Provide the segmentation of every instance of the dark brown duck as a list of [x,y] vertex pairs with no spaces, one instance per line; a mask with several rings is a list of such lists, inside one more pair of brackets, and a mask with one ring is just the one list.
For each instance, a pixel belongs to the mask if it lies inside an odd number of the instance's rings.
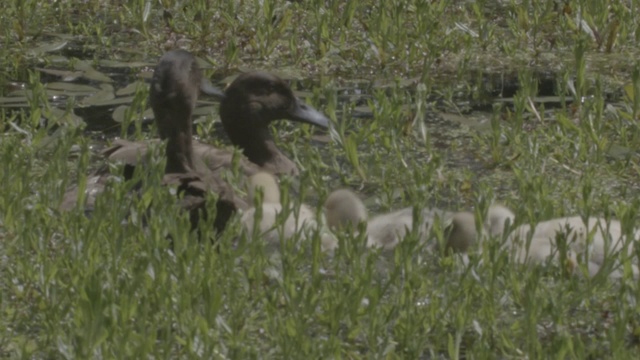
[[[240,159],[241,170],[249,176],[261,170],[277,175],[284,174],[294,175],[298,173],[297,165],[278,149],[268,127],[271,122],[282,119],[311,124],[326,128],[330,122],[324,115],[295,97],[290,87],[281,79],[275,75],[263,72],[249,72],[239,76],[227,87],[221,101],[220,115],[223,126],[232,143],[242,149],[245,158]],[[222,149],[193,140],[190,145],[192,162],[189,164],[192,169],[206,173],[211,172],[218,174],[222,170],[231,168],[233,152],[228,149]],[[111,148],[105,150],[104,154],[110,159],[134,166],[147,151],[147,145],[143,143],[117,140]],[[165,107],[167,103],[164,99],[159,99],[158,107],[165,106],[164,110],[159,115],[164,118],[157,120],[161,138],[167,138],[166,130],[162,128],[164,123],[181,113],[183,109]],[[199,81],[192,73],[190,80],[193,88],[184,94],[197,93]],[[163,70],[167,73],[175,73],[181,65],[179,61],[175,61]],[[181,136],[186,136],[185,129],[181,129]],[[181,144],[186,146],[186,138]],[[179,79],[176,84],[184,82]]]
[[[207,192],[218,193],[217,214],[214,222],[217,229],[222,229],[236,208],[246,208],[246,203],[234,195],[230,186],[224,181],[210,173],[202,173],[195,170],[193,158],[192,135],[192,123],[191,116],[198,96],[201,74],[194,57],[186,51],[177,50],[166,53],[161,59],[155,70],[150,89],[150,101],[159,131],[161,139],[166,141],[166,166],[163,184],[176,187],[181,196],[180,205],[189,212],[193,227],[197,226],[201,213],[205,211],[205,196]],[[93,205],[96,195],[103,190],[109,175],[102,173],[92,177],[86,190],[87,208]],[[75,206],[77,201],[77,189],[71,189],[64,197],[60,208],[65,211]],[[140,156],[136,148],[123,149],[122,154],[128,153],[136,158]],[[147,148],[137,148],[145,151]]]

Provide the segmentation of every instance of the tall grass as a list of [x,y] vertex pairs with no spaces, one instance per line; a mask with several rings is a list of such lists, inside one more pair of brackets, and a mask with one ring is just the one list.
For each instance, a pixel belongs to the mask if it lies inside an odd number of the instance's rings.
[[[85,187],[92,169],[102,163],[93,150],[93,139],[51,111],[55,107],[34,67],[73,69],[75,57],[89,57],[105,75],[114,71],[98,67],[101,60],[151,61],[168,48],[183,45],[210,63],[217,78],[248,68],[272,69],[288,77],[320,79],[308,97],[332,118],[334,125],[327,139],[311,141],[313,133],[308,126],[281,125],[279,145],[299,163],[303,174],[298,181],[285,181],[288,202],[318,205],[332,188],[345,185],[360,191],[372,213],[408,206],[442,205],[452,210],[473,208],[478,219],[492,201],[501,201],[515,210],[520,224],[571,214],[619,217],[628,230],[638,221],[638,113],[640,94],[637,39],[640,34],[637,0],[610,3],[592,0],[553,2],[519,1],[273,1],[122,1],[117,4],[91,0],[82,2],[8,1],[0,22],[0,93],[3,97],[22,85],[28,90],[25,109],[2,107],[0,122],[0,358],[550,358],[637,358],[640,324],[637,281],[628,272],[620,281],[571,275],[565,266],[527,267],[514,265],[500,249],[500,239],[480,245],[466,265],[459,258],[426,251],[411,233],[393,254],[366,250],[363,235],[340,234],[340,247],[333,257],[320,253],[318,237],[308,247],[283,246],[281,256],[272,256],[261,242],[240,237],[238,218],[220,235],[206,221],[193,233],[186,215],[179,212],[172,190],[159,186],[165,164],[159,147],[148,167],[134,174],[145,185],[132,197],[133,183],[118,181],[119,167],[110,169],[116,175],[88,218],[82,209],[63,214],[57,208],[68,186]],[[146,107],[145,91],[137,91],[120,134],[126,137],[132,120],[139,139],[142,129],[135,117]],[[555,96],[550,102],[540,99],[540,73],[553,75]],[[201,123],[199,135],[207,140],[213,125]],[[442,240],[442,224],[437,225],[433,241]],[[506,75],[500,89],[488,82]],[[513,94],[503,94],[512,83],[518,85]],[[65,105],[70,112],[77,105],[72,98]],[[495,96],[509,97],[500,103],[490,103]],[[143,73],[132,66],[132,78]]]

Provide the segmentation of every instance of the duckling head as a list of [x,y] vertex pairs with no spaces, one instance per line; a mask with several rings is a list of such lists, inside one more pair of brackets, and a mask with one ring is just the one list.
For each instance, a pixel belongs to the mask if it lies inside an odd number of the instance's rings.
[[488,226],[489,235],[493,237],[502,235],[504,231],[514,224],[515,216],[513,212],[508,208],[502,205],[498,204],[493,204],[488,208],[487,221],[486,226]]
[[265,172],[259,172],[253,175],[252,175],[249,181],[249,198],[254,199],[256,192],[260,189],[263,193],[263,203],[280,204],[280,193],[279,189],[278,184],[274,176],[269,173]]
[[346,189],[339,189],[334,191],[329,195],[324,204],[324,211],[327,224],[333,230],[351,226],[353,230],[356,229],[359,223],[367,221],[367,212],[366,208],[358,196],[350,190]]
[[446,234],[446,248],[451,250],[454,252],[460,252],[464,253],[468,251],[469,247],[476,242],[477,234],[474,215],[473,213],[467,211],[463,211],[454,214],[451,219],[451,224],[448,226]]

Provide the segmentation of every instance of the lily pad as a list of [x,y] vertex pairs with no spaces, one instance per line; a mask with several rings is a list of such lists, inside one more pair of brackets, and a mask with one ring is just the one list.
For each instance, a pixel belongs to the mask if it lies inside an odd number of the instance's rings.
[[1,104],[3,109],[4,108],[8,109],[11,108],[29,108],[31,107],[29,103],[23,102],[19,102],[21,103],[13,103]]
[[100,91],[90,96],[83,99],[80,104],[84,106],[91,106],[97,104],[104,103],[105,101],[109,101],[115,99],[114,89],[111,85],[107,84],[103,84]]
[[99,89],[92,86],[72,83],[56,82],[46,84],[46,90],[58,90],[68,92],[79,93],[75,95],[86,94],[91,94],[100,91]]
[[147,86],[145,82],[143,81],[136,81],[132,83],[131,83],[125,87],[120,89],[116,91],[116,96],[122,96],[133,95],[137,91],[138,87],[145,87]]
[[153,64],[148,62],[125,62],[114,60],[101,60],[97,63],[102,67],[119,68],[137,68],[153,66]]
[[74,64],[74,69],[84,71],[83,77],[87,79],[96,81],[101,82],[105,82],[110,83],[114,81],[108,76],[98,71],[87,61],[79,61]]
[[129,105],[121,105],[117,107],[113,111],[112,115],[112,119],[116,122],[121,124],[124,120],[125,115],[126,111],[131,107]]
[[[118,123],[122,123],[124,121],[125,113],[130,107],[129,105],[121,105],[116,108],[113,112],[112,117],[113,120]],[[150,108],[144,111],[142,115],[142,121],[145,122],[149,121],[155,118],[152,109]]]
[[99,101],[97,101],[91,104],[91,106],[113,106],[118,105],[129,104],[133,101],[134,97],[133,96],[129,96],[127,97],[120,97],[109,100]]
[[24,103],[26,104],[28,100],[29,99],[25,96],[11,96],[7,97],[0,97],[0,105],[11,104]]
[[74,81],[75,80],[81,77],[83,73],[79,71],[60,70],[54,69],[36,68],[36,70],[40,71],[40,72],[55,76],[61,77],[63,81],[68,82]]

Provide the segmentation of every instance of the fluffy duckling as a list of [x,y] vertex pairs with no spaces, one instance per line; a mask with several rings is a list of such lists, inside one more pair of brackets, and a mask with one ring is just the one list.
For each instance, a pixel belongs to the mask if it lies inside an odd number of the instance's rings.
[[[280,243],[280,239],[288,239],[298,234],[304,240],[313,233],[312,232],[320,226],[321,236],[321,247],[322,251],[333,251],[337,246],[337,242],[331,233],[321,228],[323,224],[318,224],[314,211],[310,209],[307,205],[301,204],[296,214],[292,208],[281,229],[277,225],[278,215],[283,212],[283,208],[280,202],[280,191],[276,180],[273,175],[265,172],[259,172],[250,177],[249,188],[250,198],[254,198],[257,191],[262,191],[263,195],[263,200],[260,208],[253,207],[247,210],[243,215],[241,221],[245,230],[249,234],[254,234],[256,230],[260,236],[269,244],[270,248],[276,248]],[[257,220],[256,214],[259,210],[262,216]]]
[[458,253],[466,253],[471,245],[476,242],[477,234],[475,223],[475,218],[473,213],[465,211],[454,214],[451,219],[451,225],[447,228],[446,245],[446,249]]
[[487,215],[481,235],[477,233],[474,214],[468,211],[457,212],[451,216],[451,222],[447,228],[446,237],[446,247],[454,252],[466,253],[472,245],[488,236],[493,237],[501,236],[505,230],[514,222],[515,216],[511,210],[500,204],[492,204],[487,211]]
[[[527,246],[524,244],[520,244],[523,246],[514,246],[510,248],[512,252],[512,259],[516,262],[522,264],[545,264],[549,261],[561,266],[560,257],[561,252],[549,238],[541,237],[533,237]],[[568,248],[566,251],[565,265],[568,265],[571,270],[575,269],[577,266],[577,258],[575,252]]]
[[[475,224],[475,219],[473,213],[465,211],[456,213],[452,218],[451,224],[448,229],[447,240],[447,248],[451,249],[455,252],[467,252],[470,247],[479,239],[483,239],[487,236],[494,238],[502,235],[515,222],[515,216],[513,212],[505,206],[498,204],[494,204],[489,207],[483,231],[484,233],[478,236]],[[524,264],[542,264],[548,261],[559,263],[559,253],[552,242],[548,238],[542,237],[534,237],[530,243],[528,248],[521,246],[510,246],[513,252],[513,258],[516,262]],[[573,251],[569,250],[567,254],[566,264],[573,269],[577,266],[576,255]],[[511,239],[513,233],[509,233]]]
[[[581,216],[574,216],[548,220],[539,223],[534,227],[528,224],[524,224],[515,229],[508,237],[506,246],[521,252],[522,247],[528,237],[533,237],[528,252],[532,253],[531,246],[539,247],[540,250],[534,249],[534,253],[547,254],[556,252],[558,235],[566,238],[569,253],[568,255],[572,260],[577,259],[577,255],[582,255],[588,261],[587,266],[590,276],[595,275],[605,263],[605,259],[609,256],[616,256],[621,252],[626,252],[630,257],[634,251],[633,241],[628,242],[623,233],[620,221],[614,219],[608,222],[604,218],[594,217],[588,218],[586,224]],[[613,278],[621,277],[622,273],[616,269],[609,276]],[[637,265],[633,264],[632,269],[634,276],[640,275]],[[640,239],[640,230],[634,230],[634,239]]]
[[[348,226],[356,227],[359,222],[366,222],[367,240],[367,246],[387,250],[395,248],[404,237],[412,230],[414,225],[413,208],[406,208],[386,214],[376,216],[367,221],[367,210],[358,196],[349,189],[339,189],[331,193],[325,202],[324,209],[328,225],[333,231]],[[453,213],[437,209],[422,209],[420,214],[418,234],[422,242],[426,241],[435,219],[439,218],[446,222]]]
[[347,189],[339,189],[332,192],[325,201],[324,206],[324,213],[327,223],[332,230],[335,231],[349,227],[356,229],[359,223],[366,223],[368,218],[367,209],[355,193]]
[[[414,222],[414,208],[406,208],[389,213],[376,216],[369,220],[367,228],[367,232],[369,236],[370,247],[380,247],[386,250],[390,250],[394,248],[413,230]],[[434,223],[438,218],[445,223],[454,215],[450,212],[434,208],[430,209],[420,209],[419,218],[415,222],[418,226],[417,233],[421,242],[427,241]]]

